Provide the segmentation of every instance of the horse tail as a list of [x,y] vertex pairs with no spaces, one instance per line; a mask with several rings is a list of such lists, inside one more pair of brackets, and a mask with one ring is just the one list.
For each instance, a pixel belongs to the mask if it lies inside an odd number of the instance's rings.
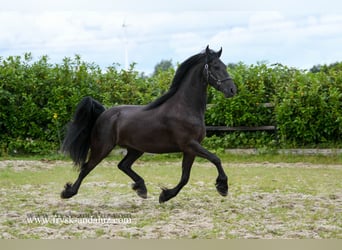
[[84,97],[80,102],[77,107],[73,117],[72,121],[67,124],[67,131],[62,146],[62,151],[70,155],[76,167],[81,167],[85,162],[87,158],[90,146],[90,142],[91,132],[94,126],[97,119],[105,110],[104,106],[100,103],[94,99],[90,97]]

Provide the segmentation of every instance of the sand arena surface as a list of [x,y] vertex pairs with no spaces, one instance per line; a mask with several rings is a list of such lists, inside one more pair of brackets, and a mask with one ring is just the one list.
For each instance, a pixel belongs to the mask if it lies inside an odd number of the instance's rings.
[[[143,200],[130,190],[130,180],[123,181],[94,180],[90,179],[83,184],[81,193],[69,200],[63,200],[58,197],[64,183],[59,179],[47,182],[43,180],[39,182],[28,179],[19,185],[0,186],[0,238],[34,238],[53,239],[76,238],[124,238],[147,239],[164,238],[168,239],[183,238],[328,238],[342,238],[342,191],[341,186],[336,187],[333,192],[324,190],[303,192],[291,186],[269,191],[262,190],[252,183],[244,182],[238,185],[233,178],[228,197],[224,198],[218,195],[213,184],[214,180],[209,184],[204,180],[195,178],[176,198],[164,204],[158,204],[159,182],[158,178],[148,178],[149,199]],[[252,171],[257,168],[265,170],[274,169],[290,171],[295,178],[297,169],[310,169],[326,176],[332,171],[342,171],[342,165],[320,165],[305,163],[265,163],[228,164],[235,171]],[[63,161],[38,161],[10,160],[0,162],[0,171],[4,180],[8,171],[18,174],[33,173],[29,178],[42,171],[53,171],[59,168],[70,168],[71,163]],[[195,163],[204,171],[213,167],[208,163]],[[101,167],[105,168],[113,168],[118,162],[104,162]],[[159,163],[140,162],[138,167],[144,167]],[[166,163],[175,167],[179,176],[179,162]],[[281,177],[275,176],[273,182],[278,183]]]

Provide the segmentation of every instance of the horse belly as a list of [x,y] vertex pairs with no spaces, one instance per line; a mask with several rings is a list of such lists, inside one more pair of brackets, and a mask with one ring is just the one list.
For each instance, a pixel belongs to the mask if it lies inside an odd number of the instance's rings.
[[179,152],[180,149],[173,137],[171,131],[160,126],[152,126],[151,124],[135,122],[128,125],[120,129],[118,145],[128,148],[133,148],[140,151],[144,152],[155,153],[166,153]]

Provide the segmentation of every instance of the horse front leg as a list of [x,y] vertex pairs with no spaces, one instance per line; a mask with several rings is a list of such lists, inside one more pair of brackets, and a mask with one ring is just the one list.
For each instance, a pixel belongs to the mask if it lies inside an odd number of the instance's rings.
[[216,167],[218,172],[218,177],[217,177],[215,186],[219,194],[223,196],[227,196],[228,192],[228,178],[222,166],[221,161],[216,155],[212,153],[207,150],[196,141],[192,141],[188,146],[187,150],[188,150],[197,156],[204,158],[208,160],[213,163]]
[[195,157],[195,156],[190,154],[184,153],[183,157],[182,166],[182,173],[180,181],[177,185],[177,186],[171,189],[163,188],[159,198],[159,202],[162,203],[167,201],[172,198],[176,196],[180,191],[187,183],[189,179],[192,165],[194,161]]

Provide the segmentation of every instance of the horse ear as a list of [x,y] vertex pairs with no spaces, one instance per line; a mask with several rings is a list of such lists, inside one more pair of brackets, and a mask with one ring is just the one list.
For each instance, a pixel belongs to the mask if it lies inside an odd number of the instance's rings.
[[209,45],[207,45],[206,50],[206,55],[208,56],[210,53]]
[[216,54],[219,59],[222,53],[222,46],[221,48]]

